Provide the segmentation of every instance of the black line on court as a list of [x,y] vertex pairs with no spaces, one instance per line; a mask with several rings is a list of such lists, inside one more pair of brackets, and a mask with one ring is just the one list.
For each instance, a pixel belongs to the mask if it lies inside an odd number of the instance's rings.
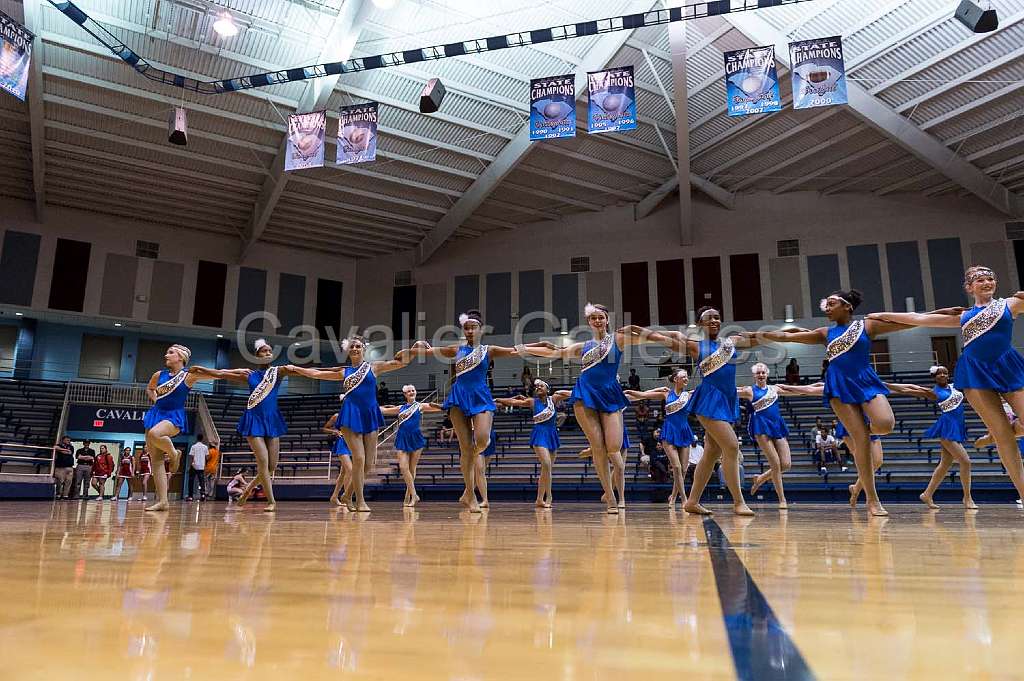
[[710,518],[705,518],[704,527],[725,625],[737,674],[740,681],[814,681],[816,677],[791,638],[785,630],[718,524]]

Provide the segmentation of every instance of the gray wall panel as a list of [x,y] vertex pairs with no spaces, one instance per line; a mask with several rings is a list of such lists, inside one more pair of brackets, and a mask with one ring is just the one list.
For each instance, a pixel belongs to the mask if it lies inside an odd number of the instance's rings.
[[856,311],[860,314],[865,314],[870,312],[881,311],[885,309],[880,260],[878,246],[874,244],[847,247],[847,257],[850,287],[859,290],[863,293],[863,301]]
[[149,298],[148,319],[152,321],[179,323],[180,317],[184,264],[162,261],[155,261],[153,265],[153,272]]
[[479,285],[480,281],[479,275],[461,275],[454,278],[454,310],[456,318],[460,315],[472,309],[480,309]]
[[569,330],[580,323],[581,307],[579,300],[579,284],[578,274],[574,273],[552,275],[552,311],[556,318],[566,320]]
[[486,309],[487,323],[494,327],[493,334],[511,334],[512,327],[510,318],[512,309],[511,272],[491,273],[486,275]]
[[[248,315],[254,312],[264,311],[266,307],[267,274],[265,270],[247,267],[240,267],[239,272],[237,297],[236,302],[236,327],[240,325],[242,320]],[[249,326],[248,329],[255,332],[265,331],[262,320]]]
[[286,273],[281,273],[279,279],[277,315],[281,323],[280,333],[286,334],[293,328],[304,323],[306,279],[304,276]]
[[[544,270],[519,271],[518,312],[520,319],[533,312],[543,312],[545,307],[544,283]],[[541,333],[545,331],[545,325],[543,319],[536,319],[531,321],[523,327],[523,333]]]
[[971,264],[984,265],[992,269],[996,276],[998,284],[997,294],[1007,295],[1015,290],[1010,274],[1008,259],[1008,252],[1012,245],[1006,241],[995,241],[993,242],[977,242],[971,244]]
[[964,268],[960,239],[955,238],[931,239],[927,241],[928,253],[935,304],[938,308],[963,305],[966,299],[962,284]]
[[122,349],[122,337],[104,335],[84,334],[82,338],[78,376],[82,378],[104,380],[116,380],[120,379]]
[[440,326],[456,324],[456,320],[446,318],[447,282],[425,284],[420,286],[421,303],[422,311],[425,318],[423,322],[428,338],[432,338]]
[[803,295],[799,262],[799,256],[792,256],[788,257],[769,258],[769,272],[772,295],[772,317],[777,320],[785,320],[785,305],[792,305],[794,310],[795,318],[804,318],[806,314],[803,308]]
[[839,260],[836,254],[807,256],[808,272],[812,305],[812,316],[824,317],[824,313],[817,307],[819,300],[840,288]]
[[31,305],[41,240],[40,235],[7,230],[4,235],[2,254],[0,254],[0,303],[27,306]]
[[886,244],[886,252],[892,298],[892,306],[894,311],[906,311],[905,301],[907,297],[913,297],[916,310],[923,311],[925,307],[925,300],[918,243],[913,241],[895,242]]
[[133,256],[112,253],[108,253],[105,259],[99,312],[104,315],[129,318],[133,315],[136,282],[138,269],[138,259]]
[[[586,299],[591,302],[603,304],[612,309],[614,305],[614,272],[610,271],[597,271],[589,272],[585,273]],[[580,319],[578,323],[582,323],[582,309],[577,313]]]

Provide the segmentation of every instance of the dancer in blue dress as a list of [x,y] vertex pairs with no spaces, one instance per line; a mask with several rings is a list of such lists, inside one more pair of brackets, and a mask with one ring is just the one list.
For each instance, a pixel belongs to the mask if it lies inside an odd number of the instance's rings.
[[1016,414],[1024,413],[1024,358],[1012,345],[1013,324],[1016,317],[1024,311],[1024,292],[1019,292],[1008,298],[996,298],[997,281],[993,270],[982,266],[972,266],[965,271],[964,285],[967,293],[973,300],[973,307],[956,316],[940,311],[929,313],[874,313],[869,318],[908,325],[942,328],[960,328],[963,342],[962,355],[956,365],[954,383],[982,419],[994,439],[1002,463],[1019,495],[1024,493],[1024,469],[1016,439],[1022,434],[1004,417],[1000,398],[1004,398]]
[[688,501],[683,478],[684,463],[689,457],[689,449],[695,437],[688,423],[689,411],[688,406],[693,394],[685,389],[690,377],[685,369],[679,368],[667,377],[670,386],[647,391],[626,390],[626,395],[632,401],[649,399],[665,401],[664,418],[661,430],[661,442],[671,465],[673,478],[673,487],[668,499],[669,506],[673,507],[678,499],[685,506]]
[[533,427],[531,433],[530,444],[540,463],[540,472],[537,495],[535,505],[540,508],[551,508],[553,500],[552,493],[552,470],[560,444],[557,423],[557,405],[568,398],[570,394],[566,391],[559,391],[552,394],[549,385],[539,378],[534,380],[533,397],[496,398],[495,402],[502,406],[528,408],[532,410]]
[[944,366],[932,366],[930,372],[936,383],[931,389],[911,384],[887,384],[894,393],[913,396],[937,403],[940,415],[924,434],[924,438],[940,440],[940,460],[925,491],[918,497],[931,509],[938,509],[933,496],[954,462],[959,464],[964,507],[971,510],[978,509],[971,495],[971,462],[964,445],[967,441],[965,410],[965,397],[950,381],[950,371]]
[[550,346],[542,347],[523,346],[523,353],[550,359],[579,359],[584,366],[570,396],[576,419],[582,428],[590,445],[589,449],[602,487],[607,513],[616,514],[619,510],[609,470],[609,462],[615,459],[622,448],[623,432],[622,410],[629,405],[617,376],[624,348],[630,345],[652,342],[649,330],[633,326],[609,331],[610,313],[606,306],[587,303],[583,311],[593,335],[593,339],[561,347]]
[[350,490],[352,467],[351,453],[342,433],[337,427],[338,413],[333,413],[321,430],[334,437],[330,453],[338,458],[339,472],[331,495],[329,499],[329,503],[348,509],[352,493],[349,491],[345,501],[339,498],[343,489]]
[[782,481],[783,474],[790,469],[792,462],[790,446],[788,440],[789,431],[782,415],[778,400],[779,396],[796,396],[821,395],[821,390],[808,386],[796,386],[781,384],[768,385],[769,369],[765,363],[757,362],[751,369],[754,385],[736,388],[738,397],[751,403],[752,412],[748,424],[748,434],[756,441],[759,448],[768,460],[769,470],[756,476],[749,493],[754,496],[768,480],[772,480],[778,499],[778,509],[783,510],[788,508]]
[[274,349],[265,339],[258,339],[254,345],[256,369],[211,369],[199,367],[195,370],[203,377],[218,380],[228,380],[246,384],[250,391],[246,407],[237,425],[236,431],[246,438],[256,461],[257,474],[249,483],[237,501],[236,507],[241,509],[257,486],[262,486],[267,502],[264,511],[271,512],[277,509],[273,489],[273,478],[279,458],[280,436],[287,432],[287,426],[278,407],[278,392],[284,378],[291,373],[288,367],[268,366],[274,359]]
[[[480,512],[481,506],[476,497],[477,475],[481,469],[477,459],[490,445],[493,417],[495,406],[488,383],[488,371],[492,360],[522,354],[520,349],[482,344],[483,332],[483,320],[479,311],[471,310],[459,316],[459,322],[466,340],[465,344],[432,348],[428,345],[418,351],[422,354],[433,350],[440,358],[454,360],[450,391],[443,405],[449,412],[458,439],[460,451],[460,468],[464,479],[465,489],[459,501],[474,513]],[[481,483],[486,488],[486,480]]]
[[690,493],[683,508],[689,513],[710,514],[709,510],[700,504],[700,498],[719,459],[723,459],[722,469],[727,486],[732,496],[734,513],[738,515],[754,515],[743,498],[739,472],[739,445],[733,426],[740,416],[736,387],[735,357],[737,348],[748,348],[758,345],[757,339],[742,334],[719,338],[722,320],[720,310],[707,306],[698,311],[699,324],[704,338],[693,338],[683,332],[661,331],[654,334],[655,338],[676,352],[685,353],[697,362],[701,382],[690,398],[689,411],[696,415],[705,432],[705,452],[694,472]]
[[857,290],[843,291],[834,292],[820,302],[820,308],[834,325],[813,330],[797,329],[751,333],[746,335],[764,340],[826,346],[827,367],[824,379],[823,398],[849,432],[858,473],[858,487],[864,487],[870,514],[878,516],[888,515],[877,496],[871,460],[870,434],[885,435],[892,431],[895,421],[891,407],[886,397],[889,391],[879,378],[870,361],[871,340],[883,334],[905,328],[903,324],[887,322],[875,319],[855,319],[854,311],[862,301],[863,295]]
[[411,360],[416,349],[425,345],[418,343],[412,348],[399,351],[392,360],[372,361],[365,360],[366,338],[355,336],[343,342],[342,347],[348,354],[351,365],[324,369],[289,366],[289,371],[316,380],[342,381],[342,389],[340,397],[342,402],[336,422],[352,454],[352,473],[351,490],[356,499],[351,503],[346,487],[345,503],[351,511],[370,512],[364,497],[364,480],[375,464],[379,429],[384,425],[377,398],[377,376],[406,366]]
[[154,405],[144,414],[145,437],[149,453],[153,459],[153,476],[156,492],[156,503],[146,507],[147,511],[168,511],[168,471],[172,474],[177,471],[180,461],[180,455],[171,439],[188,427],[185,406],[190,389],[200,378],[197,372],[201,367],[185,368],[191,358],[191,351],[184,345],[174,344],[167,349],[164,358],[166,368],[153,374],[147,386],[147,395]]
[[414,507],[420,499],[415,488],[415,478],[419,460],[423,450],[428,445],[421,431],[422,413],[444,412],[443,406],[435,403],[416,402],[417,391],[412,384],[403,386],[402,392],[407,402],[401,406],[389,406],[381,407],[381,411],[384,416],[399,417],[394,446],[398,457],[400,470],[406,485],[406,493],[403,506]]

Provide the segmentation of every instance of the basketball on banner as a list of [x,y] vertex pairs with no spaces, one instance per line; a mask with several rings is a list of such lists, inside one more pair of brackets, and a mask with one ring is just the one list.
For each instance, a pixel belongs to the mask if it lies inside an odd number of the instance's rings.
[[728,115],[735,116],[781,111],[781,101],[773,45],[725,52],[724,59]]
[[288,119],[288,129],[287,148],[285,160],[285,170],[290,171],[315,167],[322,167],[324,163],[324,146],[327,116],[325,111],[290,115]]
[[637,127],[636,112],[636,104],[633,65],[588,73],[588,92],[589,96],[588,115],[588,132],[593,133],[602,133],[632,130]]
[[794,42],[789,44],[791,64],[793,103],[794,110],[844,104],[848,102],[842,42],[840,35],[832,37]]
[[372,102],[340,108],[339,129],[337,143],[337,164],[353,164],[372,161],[376,159],[378,115],[378,103]]
[[0,87],[21,100],[25,100],[27,88],[32,47],[33,34],[9,16],[0,11]]
[[531,80],[530,91],[530,140],[539,140],[572,137],[576,136],[576,104],[575,75],[565,75]]

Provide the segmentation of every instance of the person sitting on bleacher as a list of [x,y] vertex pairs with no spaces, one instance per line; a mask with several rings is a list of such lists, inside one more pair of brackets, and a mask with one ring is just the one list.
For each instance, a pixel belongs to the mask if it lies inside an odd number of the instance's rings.
[[819,466],[821,472],[827,472],[827,461],[829,457],[836,460],[836,449],[837,445],[835,437],[823,426],[818,431],[815,437],[814,457],[815,461]]
[[437,432],[437,437],[439,444],[443,445],[452,443],[455,437],[455,432],[453,423],[448,413],[446,411],[444,419]]

